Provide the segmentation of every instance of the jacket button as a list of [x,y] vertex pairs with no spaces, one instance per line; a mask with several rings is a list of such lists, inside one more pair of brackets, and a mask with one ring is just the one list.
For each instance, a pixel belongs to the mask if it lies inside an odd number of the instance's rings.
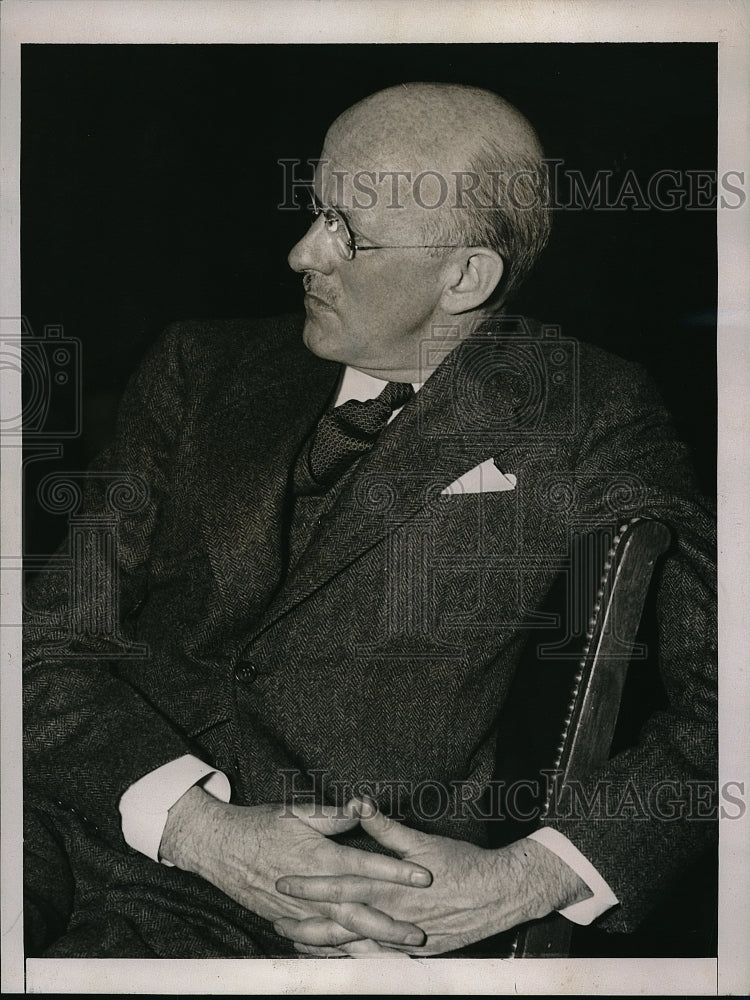
[[255,666],[250,661],[241,661],[236,667],[234,671],[235,679],[240,682],[246,682],[252,680],[256,670]]

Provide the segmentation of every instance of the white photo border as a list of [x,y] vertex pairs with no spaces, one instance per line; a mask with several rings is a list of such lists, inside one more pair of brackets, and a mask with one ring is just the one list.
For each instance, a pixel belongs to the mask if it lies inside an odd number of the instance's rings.
[[[535,0],[412,0],[408,6],[395,0],[6,0],[0,11],[0,174],[2,201],[0,241],[0,317],[20,316],[20,48],[22,43],[116,43],[149,44],[423,42],[717,42],[719,53],[719,171],[749,169],[750,11],[747,0]],[[746,993],[750,931],[749,817],[721,823],[719,959],[399,961],[393,968],[373,959],[351,962],[262,960],[249,968],[244,960],[30,960],[24,968],[21,909],[21,718],[19,629],[7,625],[1,632],[2,764],[2,992],[290,994],[315,993],[466,993],[723,995]],[[750,701],[746,616],[750,603],[748,470],[750,466],[750,367],[749,204],[719,213],[718,452],[721,710],[720,781],[748,782],[747,732]],[[20,622],[21,484],[20,447],[2,441],[2,622]],[[20,376],[1,371],[4,412],[20,412]]]

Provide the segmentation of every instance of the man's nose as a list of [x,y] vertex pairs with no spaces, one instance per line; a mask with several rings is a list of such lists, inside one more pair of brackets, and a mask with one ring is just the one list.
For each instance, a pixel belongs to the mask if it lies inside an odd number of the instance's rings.
[[312,270],[330,274],[337,259],[337,254],[333,246],[333,242],[324,227],[322,217],[315,220],[306,233],[292,248],[288,255],[289,266],[296,272],[302,272]]

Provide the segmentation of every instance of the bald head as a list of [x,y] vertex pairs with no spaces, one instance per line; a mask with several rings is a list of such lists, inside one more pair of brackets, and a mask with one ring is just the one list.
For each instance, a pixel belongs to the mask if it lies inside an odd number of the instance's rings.
[[474,245],[488,247],[502,256],[505,272],[497,295],[503,299],[518,286],[547,242],[549,227],[541,145],[532,126],[514,106],[496,94],[475,87],[440,83],[407,83],[368,96],[342,113],[328,130],[323,156],[332,172],[338,172],[339,205],[356,211],[366,204],[347,179],[366,177],[379,202],[389,198],[389,206],[411,210],[411,238],[406,213],[392,213],[392,242],[414,241],[415,223],[426,245]]
[[530,124],[518,110],[498,95],[478,88],[454,84],[430,83],[409,83],[386,89],[369,96],[345,111],[331,126],[327,140],[335,147],[342,143],[352,150],[359,146],[363,156],[375,142],[383,155],[412,160],[425,169],[467,169],[485,141],[490,140],[502,147],[508,159],[523,160],[541,160],[542,150],[536,134]]

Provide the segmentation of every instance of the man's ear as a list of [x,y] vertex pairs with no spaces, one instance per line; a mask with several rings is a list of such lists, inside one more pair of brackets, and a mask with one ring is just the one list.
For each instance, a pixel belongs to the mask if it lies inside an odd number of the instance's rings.
[[458,314],[478,308],[488,300],[498,286],[504,271],[504,261],[493,249],[482,247],[461,248],[460,255],[452,259],[448,269],[448,277],[441,298],[441,305],[447,314]]

